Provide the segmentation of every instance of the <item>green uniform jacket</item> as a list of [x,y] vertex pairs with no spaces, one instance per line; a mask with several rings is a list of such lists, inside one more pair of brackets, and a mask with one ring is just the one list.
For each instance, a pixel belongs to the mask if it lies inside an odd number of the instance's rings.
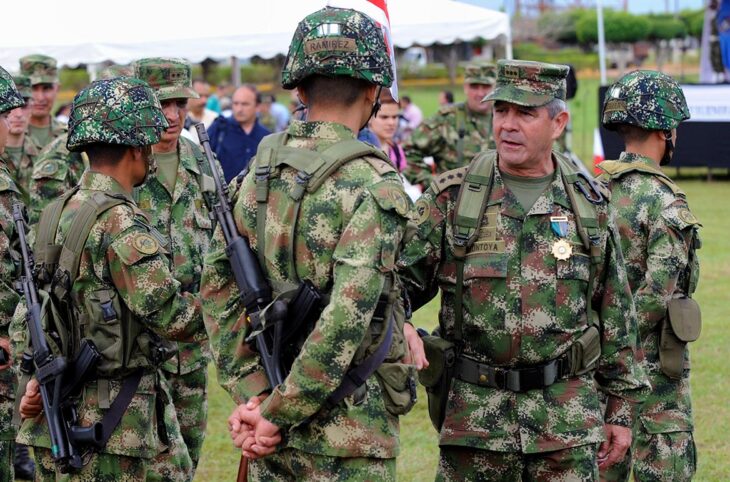
[[[195,295],[179,291],[180,286],[168,269],[169,261],[162,247],[156,242],[144,213],[138,209],[129,196],[113,178],[96,172],[87,171],[81,178],[80,189],[67,203],[60,220],[56,241],[59,245],[65,239],[71,220],[82,200],[87,199],[99,191],[126,198],[128,202],[111,208],[100,215],[94,224],[82,252],[78,276],[72,285],[72,295],[80,304],[93,303],[94,292],[103,289],[113,289],[127,308],[147,327],[163,337],[192,342],[201,329],[200,303]],[[164,448],[157,434],[157,418],[155,406],[157,394],[156,374],[151,368],[144,376],[123,417],[102,452],[135,457],[152,458]],[[80,424],[85,427],[101,419],[106,410],[101,408],[96,381],[85,386],[78,408]],[[29,445],[50,448],[46,424],[35,419],[24,421],[16,441]],[[121,386],[121,380],[109,380],[109,402],[113,402]]]
[[[407,180],[413,184],[421,185],[424,190],[428,187],[432,179],[431,167],[424,162],[425,157],[431,156],[434,161],[436,174],[464,166],[479,152],[488,148],[493,148],[492,117],[491,111],[485,114],[479,114],[469,111],[465,104],[461,103],[441,108],[436,115],[426,120],[414,130],[409,140],[403,143],[408,165],[403,173]],[[459,135],[463,129],[463,136]]]
[[[150,176],[144,184],[135,190],[135,199],[139,207],[148,214],[151,224],[168,239],[168,250],[171,254],[172,264],[170,268],[175,278],[189,292],[198,294],[204,258],[212,235],[212,224],[200,185],[200,170],[193,149],[199,150],[190,140],[181,137],[178,141],[179,162],[174,190],[172,194],[155,175]],[[163,366],[164,370],[178,374],[187,374],[204,366],[207,362],[203,346],[199,344],[178,343],[178,355],[167,361]],[[206,335],[202,329],[201,335]]]
[[6,151],[1,158],[6,164],[11,176],[16,183],[16,185],[20,192],[24,203],[28,205],[30,199],[29,192],[30,181],[35,163],[40,151],[30,138],[27,134],[24,138],[20,160],[16,166]]
[[[643,365],[652,385],[652,392],[641,407],[639,417],[648,433],[661,433],[693,430],[693,426],[689,379],[690,375],[689,354],[686,349],[685,371],[681,380],[672,380],[662,372],[659,363],[658,341],[662,322],[666,316],[668,300],[692,294],[685,292],[688,280],[685,279],[688,256],[694,232],[699,223],[689,210],[685,195],[674,186],[677,194],[667,183],[673,184],[668,178],[645,172],[634,171],[608,181],[623,253],[629,282],[636,306],[641,346],[644,356]],[[652,160],[635,154],[622,153],[618,163],[647,165],[651,168],[660,170]],[[699,266],[694,266],[694,276],[699,276]]]
[[[296,170],[286,166],[271,178],[266,209],[265,270],[272,281],[293,283],[307,278],[320,290],[330,292],[330,300],[293,364],[290,374],[261,405],[261,415],[281,428],[286,435],[286,446],[312,453],[330,456],[392,458],[398,454],[398,418],[387,412],[383,402],[383,391],[375,376],[368,377],[364,399],[356,405],[352,395],[329,411],[324,407],[326,399],[338,387],[370,328],[378,299],[388,277],[393,277],[398,249],[405,227],[409,204],[396,171],[391,164],[377,158],[360,158],[343,165],[314,192],[305,194],[301,202],[293,245],[295,249],[294,264],[290,263],[288,245],[294,206],[289,194],[296,185]],[[201,291],[205,320],[221,383],[239,404],[270,389],[257,355],[244,341],[248,333],[246,318],[228,260],[224,253],[222,233],[218,227],[206,260]],[[286,146],[321,151],[341,140],[354,138],[355,134],[344,126],[334,123],[296,121],[289,126]],[[256,190],[253,160],[251,171],[244,178],[233,210],[238,231],[249,240],[254,251],[259,247],[256,231]],[[396,350],[398,359],[405,353],[402,335],[395,333],[389,356]]]
[[67,191],[78,183],[84,170],[89,167],[85,153],[75,152],[69,152],[66,146],[67,140],[67,134],[63,134],[41,151],[34,165],[30,181],[29,191],[30,195],[29,222],[34,225],[39,219],[41,212],[49,203],[63,195]]
[[[586,301],[591,261],[576,230],[575,215],[561,177],[561,168],[558,163],[554,180],[527,213],[505,185],[495,163],[492,188],[477,240],[467,252],[464,271],[463,324],[464,355],[487,365],[506,367],[518,367],[545,363],[565,353],[587,328]],[[597,268],[592,303],[600,318],[602,354],[594,377],[589,373],[578,377],[561,380],[546,388],[519,393],[471,384],[455,379],[451,390],[439,443],[494,451],[532,453],[553,451],[602,441],[604,418],[599,402],[597,387],[608,394],[605,423],[631,427],[636,416],[636,404],[645,392],[647,383],[635,358],[636,320],[616,232],[605,203],[597,207],[602,261]],[[466,167],[440,175],[416,204],[412,217],[418,225],[415,235],[405,246],[399,262],[414,303],[421,304],[434,296],[440,287],[442,294],[440,315],[441,333],[453,337],[456,275],[456,266],[450,246],[453,242],[452,222],[457,196]],[[550,219],[553,215],[568,217],[566,241],[572,246],[573,253],[569,259],[560,261],[552,254],[552,246],[561,238],[552,231]]]
[[[51,144],[60,137],[66,135],[68,130],[67,124],[56,120],[56,119],[51,116],[50,124],[51,136],[52,139],[51,142],[44,144],[38,139],[32,136],[30,126],[26,131],[26,136],[32,138],[33,143],[37,148],[40,151],[44,149]],[[65,141],[64,144],[65,147]]]

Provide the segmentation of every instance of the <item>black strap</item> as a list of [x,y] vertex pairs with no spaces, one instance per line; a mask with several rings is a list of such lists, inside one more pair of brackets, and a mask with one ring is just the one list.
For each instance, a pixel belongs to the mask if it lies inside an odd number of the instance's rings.
[[131,401],[139,386],[143,374],[143,370],[138,370],[123,380],[119,393],[101,420],[102,430],[102,436],[100,442],[100,447],[105,447],[113,432],[119,424]]
[[564,378],[568,377],[570,373],[570,356],[564,355],[543,364],[517,368],[507,368],[490,366],[465,357],[459,357],[455,373],[457,378],[468,383],[516,392],[525,392],[531,390],[545,388]]
[[343,380],[336,390],[327,398],[326,407],[332,407],[339,403],[365,383],[368,378],[379,368],[385,359],[392,343],[393,335],[393,328],[394,322],[392,314],[388,319],[388,327],[383,340],[375,351],[355,367],[349,370],[346,374]]

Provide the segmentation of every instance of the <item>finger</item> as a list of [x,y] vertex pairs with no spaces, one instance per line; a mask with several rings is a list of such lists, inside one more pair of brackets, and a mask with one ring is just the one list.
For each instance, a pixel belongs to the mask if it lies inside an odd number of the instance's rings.
[[265,436],[261,436],[256,438],[256,443],[263,446],[273,446],[278,445],[281,441],[281,435],[277,435],[272,437]]
[[276,451],[276,447],[271,447],[263,446],[256,444],[251,447],[250,451],[256,454],[261,457],[269,455],[275,452]]

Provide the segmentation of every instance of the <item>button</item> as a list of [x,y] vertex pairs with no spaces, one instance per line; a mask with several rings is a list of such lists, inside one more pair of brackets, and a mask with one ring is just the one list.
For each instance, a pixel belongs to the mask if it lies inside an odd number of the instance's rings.
[[481,374],[479,377],[479,382],[482,383],[486,383],[487,381],[487,376],[485,374]]

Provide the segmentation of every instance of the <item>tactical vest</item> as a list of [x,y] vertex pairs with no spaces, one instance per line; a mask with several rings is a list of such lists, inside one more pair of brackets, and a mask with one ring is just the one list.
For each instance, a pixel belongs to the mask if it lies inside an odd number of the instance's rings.
[[[458,173],[449,183],[440,183],[438,179],[431,184],[431,189],[437,194],[450,185],[461,183],[455,207],[452,228],[454,242],[451,248],[456,267],[454,342],[459,348],[463,341],[463,290],[464,266],[467,250],[476,241],[492,188],[494,169],[497,158],[496,151],[484,151],[474,158],[468,167],[464,167],[460,177]],[[588,347],[583,345],[575,348],[580,352],[569,355],[573,358],[574,374],[591,369],[596,362],[599,354],[593,348],[598,340],[598,315],[592,308],[591,301],[597,267],[602,263],[602,255],[600,241],[600,232],[596,206],[604,203],[604,193],[596,183],[588,179],[558,153],[554,153],[563,179],[563,183],[575,215],[578,234],[584,247],[589,254],[591,263],[588,286],[586,292],[586,310],[589,328],[577,343],[591,345],[592,355],[587,359],[579,359]],[[583,195],[575,195],[577,190]]]
[[[396,171],[387,155],[381,150],[355,139],[340,141],[321,152],[285,146],[288,134],[284,132],[267,136],[261,142],[256,153],[254,169],[256,192],[257,211],[256,215],[257,251],[261,267],[266,271],[265,256],[266,235],[265,231],[270,178],[278,176],[283,167],[287,166],[296,170],[296,184],[288,195],[295,205],[290,230],[288,251],[289,271],[294,278],[294,282],[283,282],[269,278],[274,299],[288,299],[295,293],[302,280],[297,278],[294,254],[294,241],[302,198],[307,193],[314,194],[330,176],[347,163],[363,157],[380,175]],[[327,405],[336,404],[346,396],[363,386],[366,379],[375,372],[384,377],[380,370],[393,342],[393,333],[402,334],[405,316],[400,301],[400,287],[395,273],[389,273],[373,318],[381,323],[371,323],[362,345],[358,348],[349,371],[342,384],[329,399]],[[385,402],[390,413],[401,414],[409,409],[415,396],[415,385],[408,386],[386,391],[392,399]],[[393,406],[398,404],[398,390],[406,392],[407,408]],[[329,293],[323,293],[323,308],[329,301]],[[301,348],[301,343],[292,355],[296,356]],[[301,338],[302,343],[306,337],[307,332]]]
[[[77,276],[82,253],[90,232],[95,222],[103,213],[116,206],[130,202],[124,197],[99,192],[83,202],[73,216],[63,244],[56,244],[56,235],[62,212],[67,202],[78,190],[77,186],[49,205],[41,214],[34,251],[38,268],[37,281],[43,304],[49,304],[54,316],[45,317],[44,331],[54,352],[72,359],[76,355],[82,339],[88,339],[93,342],[102,356],[97,372],[100,378],[122,378],[141,368],[153,368],[174,354],[175,346],[162,340],[137,320],[112,286],[90,293],[83,302],[72,291],[72,285]],[[166,244],[159,234],[155,235],[162,245]]]

